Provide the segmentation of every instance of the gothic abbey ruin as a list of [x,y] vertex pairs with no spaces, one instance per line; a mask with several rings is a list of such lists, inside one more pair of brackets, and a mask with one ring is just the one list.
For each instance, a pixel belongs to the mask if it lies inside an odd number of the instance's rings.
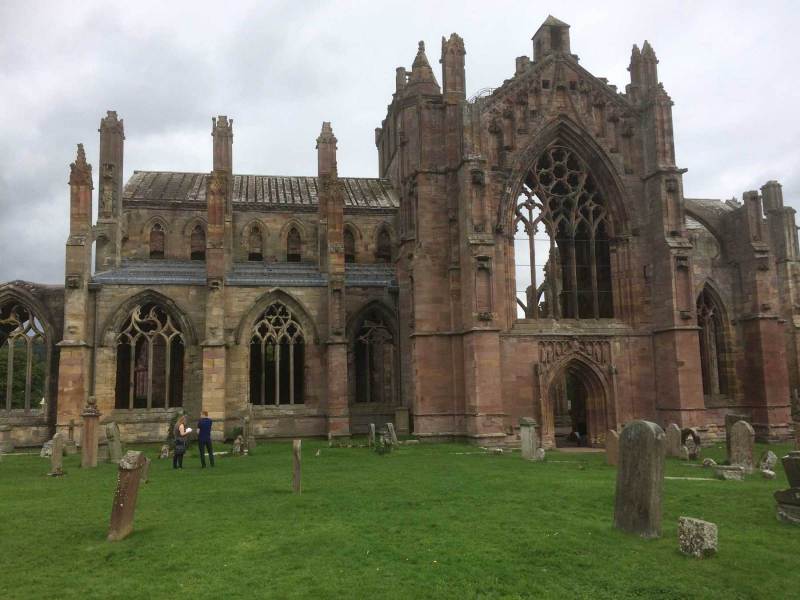
[[232,119],[214,118],[212,173],[137,172],[123,183],[123,122],[112,110],[101,120],[96,223],[92,223],[93,173],[80,146],[70,174],[70,223],[64,288],[17,281],[0,285],[0,417],[18,446],[39,444],[75,422],[91,397],[104,417],[119,423],[125,441],[163,440],[173,412],[207,410],[219,428],[217,436],[229,435],[247,414],[259,438],[364,434],[370,423],[393,422],[423,439],[468,439],[485,445],[515,441],[520,417],[536,418],[546,448],[566,442],[569,433],[587,444],[603,444],[606,431],[636,418],[695,427],[706,440],[720,436],[728,413],[747,414],[759,438],[774,440],[790,436],[792,392],[800,386],[798,363],[800,308],[798,243],[794,209],[784,206],[780,184],[770,180],[758,191],[744,191],[741,202],[686,198],[674,149],[670,98],[658,78],[656,56],[650,44],[633,48],[625,93],[583,69],[571,49],[569,26],[549,16],[533,37],[533,57],[517,57],[514,75],[498,88],[467,98],[464,43],[456,33],[441,42],[441,86],[421,44],[410,71],[398,67],[394,95],[375,137],[379,158],[379,178],[346,178],[336,171],[337,140],[328,122],[317,139],[317,176],[291,177],[234,174]]

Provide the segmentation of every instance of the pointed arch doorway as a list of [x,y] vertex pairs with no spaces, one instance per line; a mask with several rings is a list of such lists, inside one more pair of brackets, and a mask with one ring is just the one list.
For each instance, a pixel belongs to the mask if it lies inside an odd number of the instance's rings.
[[542,386],[541,407],[542,437],[545,447],[590,447],[604,445],[605,433],[613,425],[614,416],[609,413],[610,388],[606,376],[602,370],[580,357],[574,357],[563,362],[553,370]]

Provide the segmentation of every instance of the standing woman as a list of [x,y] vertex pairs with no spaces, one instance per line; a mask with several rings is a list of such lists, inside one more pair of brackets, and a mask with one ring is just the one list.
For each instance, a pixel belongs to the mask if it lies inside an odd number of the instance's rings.
[[186,420],[186,416],[182,415],[175,424],[174,432],[175,445],[173,459],[173,469],[183,468],[183,458],[187,448],[188,442],[188,434],[191,433],[192,429],[185,426]]

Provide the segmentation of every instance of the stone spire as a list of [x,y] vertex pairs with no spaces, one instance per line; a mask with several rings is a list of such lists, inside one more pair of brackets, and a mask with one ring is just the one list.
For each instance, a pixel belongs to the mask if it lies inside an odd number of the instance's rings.
[[417,54],[413,63],[411,73],[409,77],[407,89],[412,90],[418,93],[429,94],[440,94],[440,89],[433,72],[425,52],[425,46],[424,41],[420,41]]
[[337,166],[336,160],[337,142],[337,138],[334,136],[330,122],[323,122],[320,134],[316,140],[316,147],[318,155],[318,176],[322,177],[326,175],[335,174]]
[[77,146],[77,153],[75,162],[71,163],[70,168],[70,175],[69,184],[72,186],[88,186],[92,189],[91,165],[86,162],[86,157],[83,144],[79,143]]
[[657,86],[658,82],[657,66],[658,62],[656,55],[652,47],[646,39],[642,48],[641,54],[642,68],[641,66],[642,80],[642,84],[647,87],[653,87]]
[[224,115],[221,115],[216,118],[212,118],[213,156],[213,170],[225,171],[230,175],[232,172],[232,153],[233,135],[232,128],[233,120]]

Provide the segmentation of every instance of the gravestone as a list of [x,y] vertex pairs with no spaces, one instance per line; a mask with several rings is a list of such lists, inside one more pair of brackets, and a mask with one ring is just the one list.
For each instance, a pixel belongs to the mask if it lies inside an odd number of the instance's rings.
[[747,415],[735,413],[725,415],[726,444],[726,455],[730,464],[731,454],[730,440],[731,430],[732,426],[737,422],[741,420],[747,421],[748,417]]
[[106,424],[105,429],[106,437],[108,441],[109,457],[110,461],[117,464],[121,459],[123,455],[123,452],[119,428],[115,421],[111,421]]
[[617,466],[619,459],[619,433],[615,430],[609,430],[606,435],[606,460],[608,465]]
[[519,419],[521,446],[521,454],[523,459],[530,460],[534,460],[536,450],[539,446],[536,430],[536,420],[531,418],[523,417]]
[[98,460],[98,422],[101,414],[96,406],[95,397],[90,397],[89,402],[81,414],[83,421],[83,427],[81,445],[81,468],[92,468],[97,466]]
[[11,435],[12,433],[12,428],[10,424],[6,422],[0,422],[0,453],[13,453],[14,447]]
[[664,432],[657,424],[639,419],[628,424],[621,433],[619,443],[619,465],[617,473],[614,518],[614,527],[647,538],[659,537],[661,533],[662,498],[666,437]]
[[232,456],[243,456],[243,447],[244,443],[241,434],[235,438],[233,443],[232,450]]
[[302,485],[301,480],[302,476],[301,467],[301,440],[293,440],[293,473],[292,488],[294,493],[300,494],[302,490]]
[[766,469],[762,469],[761,472],[763,478],[766,479],[770,480],[775,479],[776,475],[774,471]]
[[534,451],[534,455],[533,460],[538,462],[542,462],[545,461],[546,457],[546,453],[544,448],[540,447],[539,447]]
[[674,423],[670,423],[665,429],[666,439],[666,454],[668,457],[679,458],[681,457],[682,442],[681,437],[681,431],[678,425]]
[[394,447],[398,445],[398,440],[393,423],[387,423],[386,426],[388,433],[390,437],[391,443]]
[[145,457],[145,462],[142,468],[142,472],[141,479],[143,483],[149,483],[149,469],[151,465],[151,459]]
[[738,465],[718,465],[714,467],[716,478],[722,480],[743,481],[745,472],[744,468]]
[[711,556],[717,552],[718,542],[718,529],[716,524],[698,519],[683,517],[679,517],[678,530],[678,535],[680,551],[684,554],[698,558],[705,558]]
[[137,499],[143,470],[146,460],[142,452],[134,451],[128,451],[118,464],[118,476],[112,509],[110,526],[107,541],[116,541],[124,539],[132,532]]
[[690,459],[690,455],[689,450],[686,445],[682,445],[681,448],[681,452],[680,459],[682,460],[689,461]]
[[333,439],[332,432],[329,431],[327,435],[328,447],[331,448],[333,447]]
[[753,449],[755,438],[754,430],[748,422],[740,420],[731,427],[730,440],[730,448],[729,461],[731,465],[743,467],[746,473],[752,472],[754,467],[753,454]]
[[758,468],[763,471],[766,470],[773,471],[777,462],[778,458],[771,450],[768,450],[764,453],[763,453],[759,461]]
[[64,442],[64,437],[62,433],[56,433],[52,440],[52,450],[50,458],[51,460],[51,468],[48,475],[56,477],[64,475],[63,468]]
[[700,458],[701,446],[701,439],[695,428],[684,428],[681,433],[682,442],[684,446],[686,446],[689,452],[689,460],[696,460]]
[[800,525],[800,451],[792,451],[781,459],[790,487],[785,490],[779,490],[774,493],[774,497],[777,503],[777,518],[782,521],[791,524]]
[[245,453],[249,455],[254,451],[257,445],[252,423],[251,417],[247,416],[244,419],[243,436]]
[[40,451],[40,458],[48,458],[52,456],[52,451],[53,441],[52,439],[45,442],[42,447]]
[[376,436],[376,428],[374,423],[370,423],[369,426],[368,443],[368,447],[372,448],[375,444]]
[[74,419],[70,419],[68,427],[68,432],[67,439],[64,446],[66,455],[73,455],[77,454],[77,444],[74,436],[75,428],[75,424]]

